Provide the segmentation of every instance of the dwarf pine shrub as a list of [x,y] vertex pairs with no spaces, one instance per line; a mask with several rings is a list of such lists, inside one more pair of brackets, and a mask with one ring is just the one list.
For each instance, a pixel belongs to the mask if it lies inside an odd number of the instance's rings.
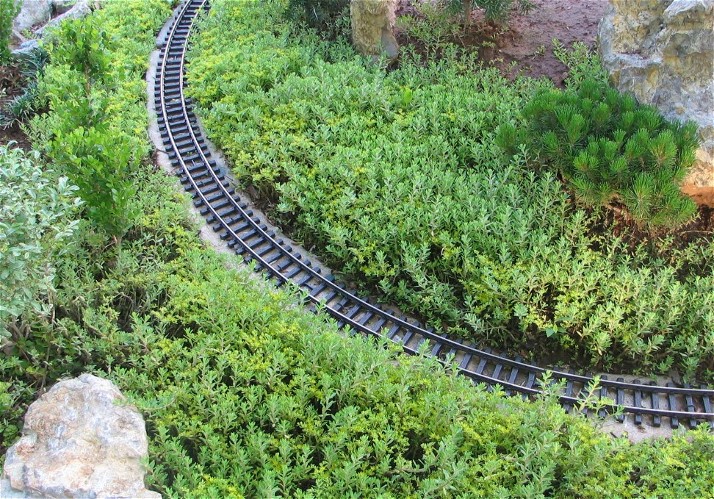
[[563,91],[552,89],[538,92],[521,112],[528,123],[526,128],[517,130],[511,123],[499,127],[498,144],[513,154],[520,144],[527,144],[544,162],[557,168],[569,182],[578,198],[589,205],[600,206],[620,203],[626,207],[630,215],[638,224],[650,227],[674,228],[693,218],[697,208],[692,200],[679,192],[678,186],[693,163],[698,142],[696,125],[692,123],[682,124],[667,122],[654,107],[639,105],[632,96],[621,94],[605,82],[587,79],[577,87]]

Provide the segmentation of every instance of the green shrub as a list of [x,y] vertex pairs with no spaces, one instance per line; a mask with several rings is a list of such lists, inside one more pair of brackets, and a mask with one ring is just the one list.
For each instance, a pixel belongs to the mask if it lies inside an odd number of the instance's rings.
[[[119,241],[136,222],[139,214],[132,200],[136,192],[135,174],[148,151],[145,124],[145,83],[134,76],[145,73],[148,62],[141,56],[153,43],[153,27],[168,6],[160,0],[152,0],[144,10],[139,1],[107,6],[85,19],[65,22],[51,33],[48,44],[51,61],[38,85],[39,103],[51,111],[32,119],[30,135],[43,151],[79,188],[79,195],[84,200],[87,217],[109,236]],[[118,41],[122,43],[121,51],[113,44]]]
[[104,78],[112,75],[108,71],[110,60],[109,56],[110,50],[108,46],[109,42],[107,33],[92,20],[85,22],[81,20],[69,20],[60,24],[58,28],[52,32],[52,37],[60,41],[51,45],[50,54],[55,65],[67,65],[74,70],[84,74],[88,89],[93,80]]
[[14,19],[20,9],[21,3],[15,0],[0,0],[0,64],[4,64],[8,62],[11,54],[9,50],[9,44],[12,33],[12,28]]
[[518,130],[511,124],[501,126],[498,133],[499,145],[513,153],[517,152],[521,144],[525,144],[545,162],[558,168],[574,188],[577,197],[590,205],[609,205],[614,202],[622,203],[637,223],[654,227],[676,227],[691,219],[696,212],[696,206],[692,200],[679,192],[678,186],[693,162],[697,141],[697,129],[694,123],[684,125],[668,123],[654,107],[638,105],[632,96],[621,94],[605,82],[590,79],[582,81],[578,89],[560,90],[545,90],[536,94],[523,110],[523,115],[528,122],[528,128]]
[[78,193],[86,205],[88,218],[110,235],[120,239],[134,224],[139,213],[133,199],[137,191],[134,175],[140,164],[131,148],[131,142],[122,136],[114,137],[108,129],[94,128],[86,129],[79,127],[67,135],[58,135],[53,146],[53,157],[57,163],[79,189]]
[[51,172],[43,170],[37,153],[26,154],[12,144],[0,146],[0,297],[0,347],[6,346],[8,340],[16,341],[29,333],[22,315],[47,313],[52,305],[48,297],[52,293],[55,270],[52,263],[62,252],[77,224],[72,218],[79,201],[74,195],[76,187],[72,186],[65,177],[55,178]]

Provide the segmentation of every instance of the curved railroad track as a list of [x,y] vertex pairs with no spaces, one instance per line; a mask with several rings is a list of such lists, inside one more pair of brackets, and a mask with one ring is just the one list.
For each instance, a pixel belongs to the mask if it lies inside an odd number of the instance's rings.
[[[343,287],[304,256],[289,243],[277,236],[260,217],[255,214],[234,190],[212,156],[198,125],[191,100],[184,97],[184,74],[187,43],[192,26],[200,10],[209,8],[207,0],[186,0],[176,11],[167,32],[158,41],[160,53],[153,92],[161,136],[172,164],[181,171],[181,182],[208,223],[235,251],[281,285],[289,281],[305,291],[306,301],[332,315],[339,324],[368,335],[383,336],[398,344],[409,354],[425,354],[456,363],[460,372],[475,382],[501,386],[507,393],[527,397],[541,393],[541,377],[549,370],[553,381],[563,380],[564,388],[558,397],[567,411],[578,407],[591,388],[592,377],[540,367],[505,357],[438,334],[413,321],[358,296]],[[614,401],[604,404],[601,414],[621,408],[620,422],[630,413],[636,425],[647,424],[657,427],[667,420],[673,429],[683,425],[695,427],[702,422],[714,423],[712,404],[714,390],[704,387],[679,386],[671,382],[661,386],[652,381],[609,379],[603,376],[592,397]]]

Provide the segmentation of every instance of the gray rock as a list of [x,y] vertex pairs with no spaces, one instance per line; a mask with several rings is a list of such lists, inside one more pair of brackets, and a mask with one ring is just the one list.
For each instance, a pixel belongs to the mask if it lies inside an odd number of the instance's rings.
[[13,489],[10,485],[9,480],[2,478],[4,479],[0,479],[0,498],[5,499],[24,499],[28,497],[33,497],[26,494],[25,492]]
[[60,15],[52,19],[43,26],[34,31],[37,36],[43,36],[46,29],[57,25],[61,22],[68,19],[77,19],[85,16],[91,13],[93,9],[93,6],[96,6],[96,2],[90,2],[90,0],[77,0],[71,8]]
[[53,12],[53,7],[52,0],[23,0],[21,8],[13,23],[13,29],[20,33],[29,30],[38,25],[44,24],[51,19]]
[[601,57],[613,83],[621,92],[631,92],[640,102],[655,105],[667,119],[679,121],[692,120],[698,124],[701,144],[694,167],[684,184],[704,187],[714,187],[714,0],[610,0],[610,5],[599,27],[599,41]]
[[54,497],[105,497],[158,498],[160,494],[147,490],[143,482],[145,471],[141,463],[147,456],[148,445],[143,417],[132,407],[125,405],[125,398],[112,382],[84,373],[78,378],[59,382],[30,406],[26,415],[22,438],[8,450],[0,485],[1,497]]
[[12,55],[16,57],[21,57],[30,53],[38,48],[39,48],[39,41],[35,39],[31,39],[25,41],[20,44],[18,48],[12,51]]
[[393,32],[396,4],[396,0],[351,0],[350,5],[350,12],[353,44],[360,53],[366,56],[370,56],[375,60],[386,56],[388,62],[392,62],[398,57],[399,47]]

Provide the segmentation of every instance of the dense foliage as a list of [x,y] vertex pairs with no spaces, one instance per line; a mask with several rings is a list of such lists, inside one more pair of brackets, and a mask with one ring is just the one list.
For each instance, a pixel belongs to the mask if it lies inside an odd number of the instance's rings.
[[[358,59],[346,40],[325,43],[309,33],[298,34],[280,18],[284,2],[274,1],[259,5],[215,2],[190,55],[189,86],[211,135],[233,161],[235,173],[276,205],[273,215],[349,277],[429,319],[436,326],[469,324],[469,333],[489,346],[503,346],[538,353],[566,350],[568,356],[605,369],[634,362],[640,370],[665,372],[676,365],[688,376],[713,370],[714,354],[714,242],[687,246],[664,236],[634,246],[604,230],[593,230],[603,214],[577,208],[552,172],[535,169],[534,153],[524,146],[512,158],[499,152],[495,131],[501,123],[525,126],[520,110],[547,82],[522,79],[510,83],[493,70],[481,70],[474,58],[446,49],[441,60],[425,63],[406,53],[399,69],[387,73]],[[578,64],[578,82],[592,64]]]
[[[121,29],[132,32],[118,39],[103,23],[105,16],[118,15],[113,12],[118,6],[83,20],[69,20],[54,31],[46,45],[52,64],[48,66],[38,85],[40,96],[38,106],[53,111],[33,118],[31,135],[42,150],[79,189],[78,193],[84,202],[86,213],[95,226],[118,240],[137,222],[138,213],[132,202],[136,193],[136,176],[141,160],[148,152],[142,105],[145,99],[143,84],[131,77],[147,63],[131,52],[151,42],[143,30],[156,22],[157,11],[141,12],[133,23]],[[166,2],[151,0],[152,8],[166,7]],[[124,51],[115,50],[113,44],[127,45]]]
[[47,313],[47,295],[51,293],[55,270],[52,264],[59,256],[78,223],[71,218],[80,201],[73,195],[77,188],[69,184],[66,177],[56,178],[51,171],[43,170],[37,153],[26,154],[12,144],[0,146],[0,297],[0,348],[26,334],[27,329],[22,319],[23,314]]
[[[155,41],[155,31],[170,11],[165,1],[132,1],[107,5],[84,20],[65,23],[50,39],[50,49],[55,55],[37,85],[35,97],[48,112],[34,117],[28,128],[34,147],[46,155],[43,159],[35,152],[25,155],[18,149],[0,149],[2,181],[0,187],[0,266],[3,270],[0,291],[8,300],[1,304],[0,325],[11,333],[9,340],[1,341],[0,372],[0,450],[4,450],[17,436],[21,417],[36,391],[64,375],[94,369],[95,349],[107,356],[118,355],[123,340],[105,336],[96,329],[92,317],[109,304],[94,301],[77,287],[79,282],[111,287],[117,282],[103,279],[105,268],[117,268],[131,276],[131,270],[122,267],[122,246],[110,250],[107,244],[107,235],[96,223],[91,206],[81,205],[75,196],[82,193],[67,177],[71,174],[85,184],[93,171],[71,171],[72,165],[62,161],[71,151],[79,162],[91,162],[97,143],[78,140],[66,142],[57,138],[75,133],[78,127],[97,125],[106,131],[101,140],[123,145],[122,156],[145,157],[150,150],[146,132],[146,94],[143,76],[148,64],[147,56]],[[103,39],[121,41],[121,51],[98,44],[74,48],[77,33],[96,32],[96,26],[103,26]],[[82,49],[86,61],[109,60],[87,80],[84,68],[73,67],[63,53],[70,54]],[[132,187],[134,183],[152,185],[160,181],[137,167],[132,178],[117,179]],[[136,230],[143,226],[148,239],[152,231],[145,227],[155,215],[151,210],[141,213]],[[139,192],[133,202],[141,204],[145,196],[159,196],[160,189],[154,185],[148,192]],[[79,327],[68,326],[63,318],[74,311],[80,312]],[[128,249],[132,243],[127,241],[123,248],[149,269],[152,263]],[[78,277],[69,274],[66,267],[81,264],[84,273]],[[43,66],[47,59],[42,53],[34,54],[35,66]],[[180,225],[179,205],[172,210],[173,222]],[[91,216],[78,224],[71,220],[83,214]],[[111,361],[102,360],[99,364],[111,370]],[[97,168],[111,167],[112,163],[109,159]],[[117,295],[125,291],[131,297],[131,290],[123,287]],[[165,186],[162,195],[170,195]]]
[[[290,307],[292,299],[281,293],[260,293],[248,278],[234,275],[196,251],[176,260],[167,280],[169,300],[157,314],[159,321],[135,321],[142,340],[129,355],[137,367],[114,371],[137,396],[134,400],[151,415],[149,424],[156,435],[152,442],[153,484],[171,484],[160,491],[179,497],[263,497],[273,495],[292,497],[519,497],[594,497],[615,493],[627,498],[649,488],[655,496],[667,496],[671,485],[676,494],[704,492],[714,484],[714,438],[702,432],[689,444],[681,437],[672,444],[634,447],[599,432],[585,421],[568,416],[549,398],[533,403],[504,398],[502,392],[490,393],[456,375],[446,375],[436,363],[402,356],[397,349],[376,349],[369,341],[339,336],[334,329]],[[676,463],[685,461],[694,467],[685,469]]]
[[12,31],[13,20],[19,11],[20,3],[15,0],[0,0],[0,64],[6,63],[9,59],[11,54],[9,48],[9,44]]
[[[107,246],[108,235],[96,232],[93,223],[82,223],[67,254],[57,260],[56,314],[51,318],[34,317],[33,334],[0,355],[0,452],[16,439],[21,416],[37,390],[62,377],[88,371],[113,379],[145,415],[150,440],[149,485],[167,497],[256,497],[281,495],[293,497],[596,497],[611,496],[704,497],[714,484],[714,437],[702,430],[665,441],[636,445],[604,435],[581,418],[567,416],[549,396],[533,404],[476,386],[429,360],[405,357],[370,340],[340,336],[335,326],[294,306],[296,297],[256,281],[247,272],[228,269],[225,260],[200,245],[172,179],[146,168],[136,171],[138,219],[119,244]],[[125,78],[140,91],[153,35],[168,12],[163,2],[134,1],[107,5],[101,14],[102,25],[117,41],[129,36],[134,43],[117,43],[109,54],[116,60],[143,60]],[[108,114],[117,132],[127,133],[145,125],[146,112],[138,96],[118,109],[126,118]],[[72,116],[51,111],[36,126],[49,122],[65,127]],[[144,138],[134,143],[133,154],[140,158],[148,146]],[[58,91],[62,82],[45,83],[45,92]],[[136,29],[135,19],[145,19],[144,28]],[[74,94],[78,101],[92,97]]]
[[348,15],[350,0],[289,0],[286,11],[287,18],[299,23],[303,23],[317,30],[324,39],[332,39],[341,33],[341,19]]
[[696,205],[692,200],[679,192],[678,186],[693,163],[697,144],[697,127],[693,122],[685,125],[667,122],[654,107],[638,105],[633,96],[621,94],[603,81],[588,78],[575,89],[560,91],[554,89],[539,91],[523,109],[522,113],[529,127],[516,129],[513,124],[499,126],[498,144],[515,155],[524,143],[548,165],[557,168],[570,182],[578,198],[592,205],[608,205],[616,201],[622,203],[637,223],[650,226],[676,227],[691,219],[696,212]]

